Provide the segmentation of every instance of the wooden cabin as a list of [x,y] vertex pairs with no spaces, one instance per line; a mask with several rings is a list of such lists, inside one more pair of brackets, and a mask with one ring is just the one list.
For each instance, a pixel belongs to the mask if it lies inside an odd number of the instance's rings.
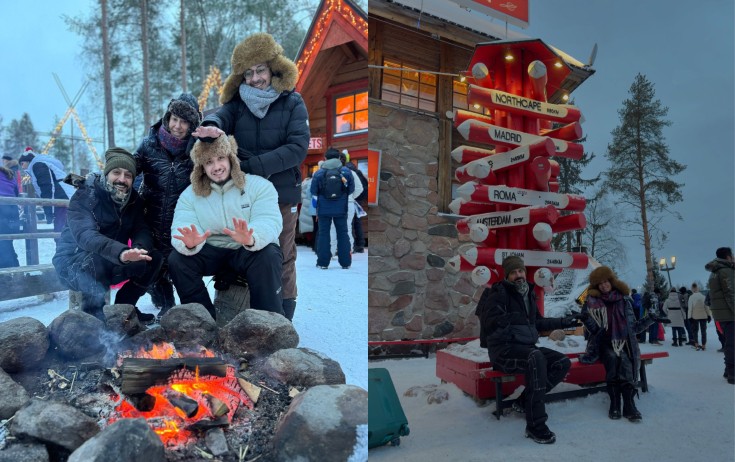
[[367,15],[351,0],[322,0],[296,59],[299,75],[296,89],[304,98],[309,114],[311,137],[308,155],[302,166],[302,177],[311,176],[318,167],[318,162],[323,159],[327,148],[332,147],[340,151],[347,149],[352,162],[367,176],[368,101],[367,90],[368,27]]

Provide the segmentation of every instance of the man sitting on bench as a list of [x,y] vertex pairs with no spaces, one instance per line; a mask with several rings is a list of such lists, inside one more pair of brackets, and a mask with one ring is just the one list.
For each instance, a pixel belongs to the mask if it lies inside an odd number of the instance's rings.
[[494,369],[507,373],[525,373],[526,388],[518,399],[519,409],[525,412],[526,420],[525,436],[541,444],[555,443],[555,434],[550,431],[546,423],[548,417],[545,410],[544,395],[565,377],[572,364],[566,355],[550,349],[536,346],[539,336],[538,331],[574,327],[578,324],[575,317],[553,318],[544,318],[538,311],[534,289],[535,285],[526,281],[526,270],[523,260],[517,256],[507,256],[502,263],[505,279],[484,290],[475,312],[481,320],[480,345],[488,348],[489,359],[493,364]]

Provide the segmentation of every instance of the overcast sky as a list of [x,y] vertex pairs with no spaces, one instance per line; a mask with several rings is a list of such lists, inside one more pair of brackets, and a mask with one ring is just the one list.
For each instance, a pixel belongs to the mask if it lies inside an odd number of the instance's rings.
[[[667,218],[664,222],[670,238],[664,248],[655,250],[657,257],[677,255],[677,268],[670,273],[675,286],[688,285],[694,280],[706,281],[708,275],[703,267],[719,246],[735,246],[735,201],[734,108],[733,21],[733,0],[702,0],[698,2],[675,0],[544,0],[530,0],[530,28],[519,32],[540,38],[585,62],[596,42],[600,48],[594,66],[597,72],[572,95],[585,117],[586,150],[596,153],[597,158],[588,171],[588,177],[607,166],[604,156],[611,132],[619,123],[618,113],[636,74],[643,73],[655,86],[656,96],[668,109],[672,126],[664,130],[672,158],[689,166],[675,181],[683,183],[684,202],[674,206],[684,221]],[[60,16],[86,14],[98,3],[92,0],[38,1],[30,3],[0,0],[0,9],[6,19],[0,31],[0,42],[6,44],[0,66],[3,84],[0,88],[1,113],[4,126],[28,111],[38,131],[53,131],[54,116],[63,117],[67,106],[51,74],[56,72],[72,98],[85,81],[79,58],[80,37],[68,31]],[[620,274],[632,286],[638,286],[644,279],[645,270],[642,246],[634,240],[627,240],[628,269]],[[92,137],[101,140],[102,103],[89,100],[89,90],[80,103],[78,110]]]
[[[656,97],[669,109],[668,118],[673,124],[663,130],[672,158],[689,167],[675,181],[686,184],[682,189],[684,200],[673,208],[683,216],[683,221],[667,218],[663,223],[669,234],[669,242],[654,253],[659,257],[677,256],[677,268],[670,273],[673,284],[689,286],[695,279],[706,283],[708,274],[702,266],[714,257],[715,248],[722,246],[735,246],[734,133],[734,16],[732,0],[702,0],[696,3],[677,0],[560,0],[548,1],[530,0],[530,27],[520,32],[543,40],[586,63],[595,42],[599,48],[593,67],[597,72],[572,94],[585,119],[583,126],[587,138],[585,149],[598,155],[587,171],[589,177],[608,166],[605,154],[611,131],[620,124],[618,112],[637,73],[642,73],[655,85]],[[629,268],[619,275],[633,287],[640,285],[645,277],[644,249],[635,239],[626,241]]]

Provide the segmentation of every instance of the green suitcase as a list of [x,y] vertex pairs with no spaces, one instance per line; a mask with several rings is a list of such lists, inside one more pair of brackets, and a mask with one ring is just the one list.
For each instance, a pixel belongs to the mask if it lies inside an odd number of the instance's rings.
[[401,405],[388,370],[384,368],[370,368],[368,372],[369,413],[368,420],[368,447],[372,448],[384,445],[389,443],[395,446],[400,445],[400,436],[407,436],[409,432],[408,422]]

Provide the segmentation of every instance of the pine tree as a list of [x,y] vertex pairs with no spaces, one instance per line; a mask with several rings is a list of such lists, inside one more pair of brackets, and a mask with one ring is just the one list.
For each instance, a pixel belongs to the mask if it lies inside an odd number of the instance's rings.
[[644,244],[648,285],[653,284],[654,278],[655,262],[651,259],[653,243],[659,248],[666,239],[666,233],[659,226],[664,214],[670,214],[679,219],[680,215],[671,209],[672,205],[682,201],[682,183],[678,183],[672,178],[683,171],[686,166],[670,158],[663,131],[671,122],[666,119],[669,110],[655,96],[654,86],[643,74],[638,74],[629,90],[629,99],[623,100],[623,107],[618,111],[621,124],[612,131],[612,141],[608,146],[606,156],[611,165],[605,174],[604,187],[620,199],[619,203],[623,208],[634,211],[622,222]]
[[32,122],[28,113],[24,113],[19,120],[13,119],[10,124],[6,129],[5,138],[3,145],[4,153],[16,158],[20,157],[24,152],[25,147],[29,146],[33,148],[35,152],[40,152],[41,147]]

